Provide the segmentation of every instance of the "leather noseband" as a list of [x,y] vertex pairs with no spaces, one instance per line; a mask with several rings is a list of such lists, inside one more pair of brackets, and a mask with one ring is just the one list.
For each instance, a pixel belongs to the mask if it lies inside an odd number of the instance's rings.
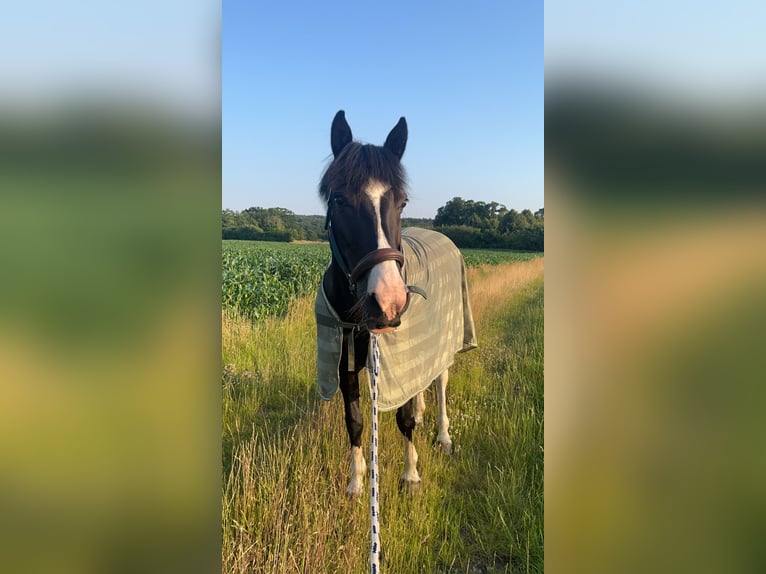
[[350,273],[350,282],[353,284],[367,271],[376,265],[385,261],[392,260],[396,261],[400,267],[404,265],[404,256],[401,251],[391,248],[382,248],[372,251],[363,257]]

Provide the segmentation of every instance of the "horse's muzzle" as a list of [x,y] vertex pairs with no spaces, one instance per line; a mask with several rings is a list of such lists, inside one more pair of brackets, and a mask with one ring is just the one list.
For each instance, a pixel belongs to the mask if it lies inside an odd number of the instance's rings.
[[382,328],[370,329],[370,333],[375,334],[383,334],[392,332],[397,328],[395,327],[384,327],[386,328]]
[[401,311],[398,310],[394,313],[387,314],[382,310],[374,296],[368,296],[365,302],[365,315],[367,318],[366,324],[367,328],[370,332],[379,334],[389,332],[393,330],[401,324]]
[[368,297],[365,303],[366,307],[367,327],[370,332],[376,334],[381,334],[391,332],[401,325],[401,318],[410,306],[413,294],[419,295],[427,300],[427,294],[421,288],[414,286],[406,286],[407,293],[405,305],[401,308],[393,319],[389,320],[379,307],[374,297]]
[[395,319],[390,321],[386,320],[384,321],[378,321],[374,320],[368,321],[367,327],[370,332],[376,334],[386,333],[390,332],[394,330],[401,325],[401,319],[399,315]]

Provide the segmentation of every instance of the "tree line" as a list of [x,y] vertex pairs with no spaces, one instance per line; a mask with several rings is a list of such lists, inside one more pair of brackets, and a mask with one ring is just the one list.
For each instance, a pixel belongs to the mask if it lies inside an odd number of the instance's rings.
[[[544,251],[544,209],[532,213],[528,208],[520,212],[495,202],[482,202],[455,197],[437,210],[436,218],[402,218],[402,227],[412,226],[436,229],[449,237],[461,248],[491,248]],[[298,240],[311,241],[326,241],[325,217],[321,215],[298,215],[284,208],[251,207],[242,211],[222,210],[222,239],[235,239],[290,242]]]
[[473,201],[455,197],[437,210],[433,223],[433,227],[451,238],[460,248],[493,248],[538,251],[544,251],[544,208],[533,213],[528,209],[519,212],[496,202]]

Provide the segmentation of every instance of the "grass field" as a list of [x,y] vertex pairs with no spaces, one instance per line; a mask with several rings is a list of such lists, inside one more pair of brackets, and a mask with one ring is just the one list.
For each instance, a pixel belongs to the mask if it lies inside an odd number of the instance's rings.
[[[434,395],[429,390],[424,425],[414,433],[423,485],[416,496],[398,492],[397,483],[403,467],[402,441],[392,412],[380,415],[381,507],[383,569],[397,573],[444,573],[543,572],[543,258],[528,261],[470,268],[469,283],[480,348],[458,356],[451,372],[447,399],[455,453],[446,456],[432,446],[436,433]],[[349,469],[349,450],[340,397],[326,404],[316,396],[313,296],[292,298],[284,317],[270,317],[256,322],[234,313],[222,312],[223,394],[223,568],[224,572],[293,573],[361,573],[369,570],[369,494],[352,503],[345,498]],[[369,449],[369,400],[364,385],[361,402],[366,422],[363,444]]]

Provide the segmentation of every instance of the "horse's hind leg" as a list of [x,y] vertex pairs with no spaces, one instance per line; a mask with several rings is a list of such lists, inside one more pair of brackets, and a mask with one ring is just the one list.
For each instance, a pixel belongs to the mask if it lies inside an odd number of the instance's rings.
[[402,486],[406,488],[408,492],[413,492],[418,489],[421,481],[417,469],[418,456],[412,440],[412,434],[416,424],[415,419],[415,405],[416,399],[413,398],[397,410],[396,415],[397,425],[404,437],[405,455],[405,468],[400,482]]
[[438,427],[437,442],[441,445],[442,451],[448,454],[452,452],[452,442],[449,433],[449,419],[447,415],[446,402],[446,391],[448,380],[448,370],[444,370],[435,380],[435,384],[437,393],[438,409]]

